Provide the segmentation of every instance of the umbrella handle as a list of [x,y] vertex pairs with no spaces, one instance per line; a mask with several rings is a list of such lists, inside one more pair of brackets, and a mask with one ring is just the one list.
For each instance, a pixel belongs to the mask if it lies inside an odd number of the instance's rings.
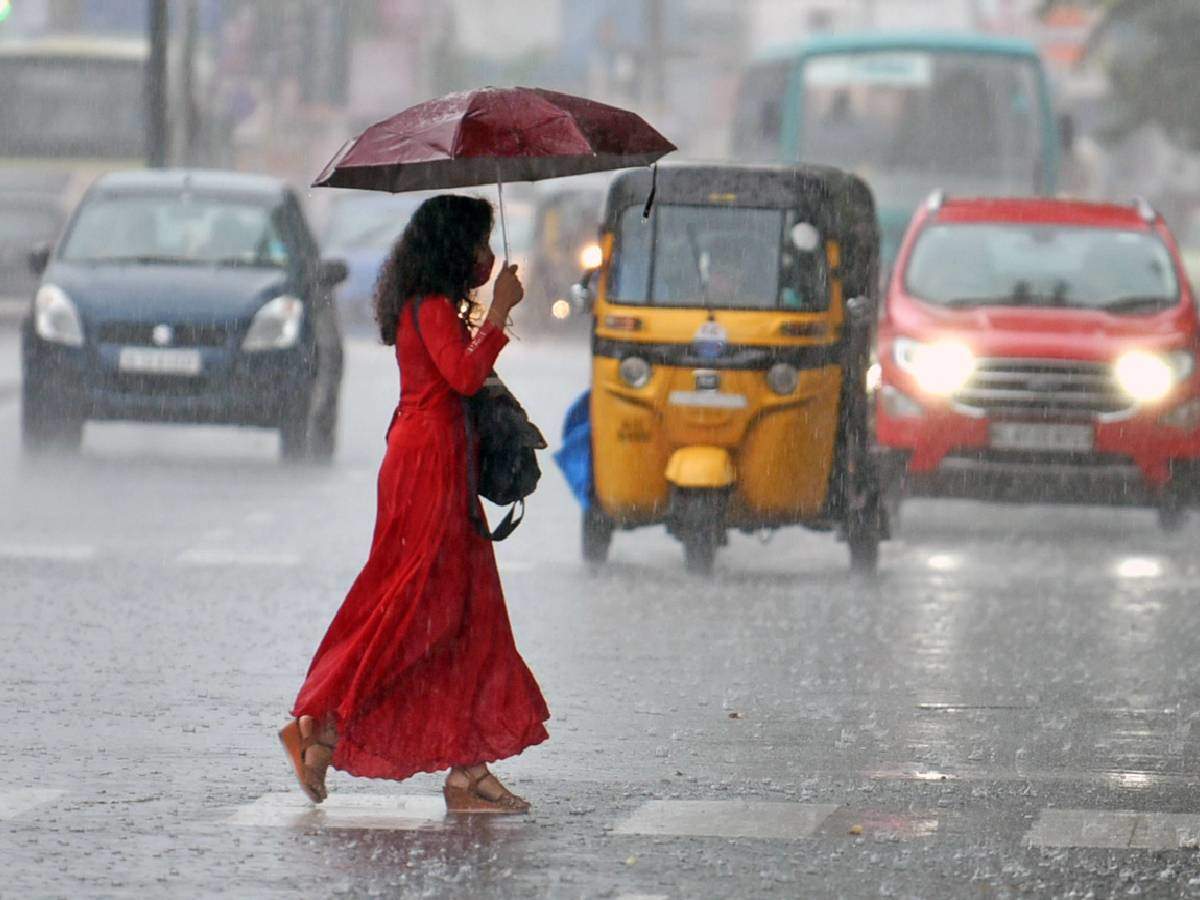
[[502,231],[502,236],[504,255],[504,265],[506,268],[509,264],[509,246],[507,234],[503,195],[503,181],[499,162],[497,162],[497,181],[498,201]]

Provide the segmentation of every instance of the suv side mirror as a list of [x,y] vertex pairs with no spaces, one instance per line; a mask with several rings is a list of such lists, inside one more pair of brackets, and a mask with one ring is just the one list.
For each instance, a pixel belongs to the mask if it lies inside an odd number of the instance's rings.
[[591,283],[598,269],[589,269],[584,272],[579,282],[570,287],[570,299],[573,306],[579,311],[586,313],[591,313],[594,305],[595,298]]
[[51,251],[51,244],[43,242],[34,246],[30,251],[27,258],[27,263],[32,273],[40,277],[47,268]]
[[347,264],[344,260],[337,258],[322,260],[318,270],[318,279],[323,287],[333,288],[343,282],[350,276]]
[[1071,154],[1074,148],[1076,136],[1076,125],[1074,117],[1068,113],[1064,113],[1059,118],[1059,135],[1061,147],[1064,153]]

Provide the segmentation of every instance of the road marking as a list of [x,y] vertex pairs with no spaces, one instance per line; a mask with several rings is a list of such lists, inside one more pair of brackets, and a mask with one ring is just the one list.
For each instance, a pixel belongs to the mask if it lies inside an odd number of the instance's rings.
[[42,789],[27,789],[0,791],[0,820],[7,819],[12,819],[39,807],[53,802],[66,793],[64,790]]
[[253,803],[240,807],[228,820],[229,824],[263,827],[353,829],[412,831],[443,830],[454,827],[461,817],[447,815],[443,797],[431,795],[332,794],[322,805],[314,805],[301,795],[294,791],[285,793],[272,793],[261,796]]
[[640,835],[698,836],[792,840],[811,836],[839,806],[835,804],[809,804],[736,800],[732,801],[651,801],[644,804],[613,830],[615,834]]
[[26,559],[48,561],[82,562],[94,559],[96,555],[96,547],[88,545],[68,545],[0,543],[0,557],[12,559]]
[[1125,810],[1044,809],[1024,839],[1028,846],[1055,848],[1141,849],[1154,850],[1195,849],[1200,845],[1200,815],[1153,813]]
[[296,554],[286,553],[260,553],[210,548],[193,548],[182,552],[176,559],[176,563],[201,566],[218,565],[232,565],[288,567],[298,565],[300,560]]

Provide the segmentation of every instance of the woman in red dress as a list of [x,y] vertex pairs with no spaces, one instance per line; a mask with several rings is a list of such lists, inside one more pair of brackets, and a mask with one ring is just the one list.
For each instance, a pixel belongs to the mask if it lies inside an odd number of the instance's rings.
[[467,475],[463,397],[480,390],[507,339],[504,330],[511,310],[524,296],[514,265],[503,269],[495,281],[491,308],[473,335],[468,325],[472,290],[487,283],[495,261],[489,245],[493,210],[486,200],[443,194],[419,206],[386,262],[376,290],[376,314],[384,344],[395,345],[401,380],[400,402],[387,433],[387,449],[378,478],[378,511],[369,558],[322,640],[291,712],[295,718],[279,732],[303,790],[316,803],[326,798],[325,773],[328,765],[354,775],[400,780],[419,772],[450,770],[444,788],[448,810],[466,812],[525,812],[530,805],[506,789],[485,765],[546,740],[548,711],[536,682],[515,647],[491,543],[477,534],[470,520]]

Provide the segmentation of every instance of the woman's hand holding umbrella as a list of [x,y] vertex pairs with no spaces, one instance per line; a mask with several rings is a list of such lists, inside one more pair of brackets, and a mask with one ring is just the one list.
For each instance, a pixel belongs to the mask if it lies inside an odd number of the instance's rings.
[[502,329],[506,326],[512,309],[521,302],[524,296],[524,288],[516,274],[517,268],[516,263],[508,266],[503,266],[493,285],[493,299],[485,320]]

